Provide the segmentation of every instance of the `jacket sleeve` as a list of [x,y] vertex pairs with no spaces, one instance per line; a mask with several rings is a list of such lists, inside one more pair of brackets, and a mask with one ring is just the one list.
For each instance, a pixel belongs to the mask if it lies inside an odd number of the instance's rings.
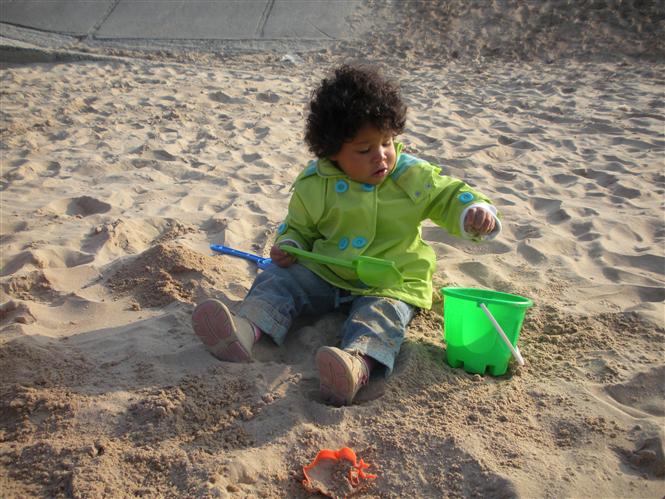
[[318,218],[311,210],[313,203],[305,201],[302,191],[296,187],[289,202],[288,212],[285,221],[278,227],[278,235],[275,242],[277,244],[289,242],[293,243],[302,249],[310,250],[315,240],[322,237],[317,228],[317,222]]
[[[475,190],[462,181],[451,177],[438,175],[435,170],[432,175],[433,193],[426,211],[425,216],[454,236],[477,241],[488,238],[489,239],[496,237],[501,229],[500,217],[489,198]],[[475,207],[485,209],[495,218],[497,228],[490,234],[483,237],[470,234],[464,230],[464,218],[468,210]]]

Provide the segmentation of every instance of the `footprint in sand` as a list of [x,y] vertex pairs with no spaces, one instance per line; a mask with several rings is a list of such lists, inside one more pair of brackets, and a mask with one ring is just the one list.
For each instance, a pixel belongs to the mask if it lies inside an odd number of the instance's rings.
[[258,127],[254,129],[255,136],[256,134],[256,139],[260,140],[265,138],[269,133],[271,128],[267,127]]
[[562,201],[560,200],[536,197],[530,199],[532,205],[537,211],[545,213],[546,221],[552,225],[556,225],[567,221],[571,219],[571,217],[565,209],[561,208]]
[[70,249],[63,249],[57,250],[49,248],[42,248],[34,250],[25,250],[9,260],[0,271],[0,276],[5,276],[15,274],[20,270],[27,271],[33,269],[41,272],[44,269],[57,267],[58,268],[70,268],[89,263],[95,258],[91,255]]
[[10,275],[27,266],[39,269],[43,269],[46,265],[47,262],[42,258],[33,252],[28,250],[29,251],[24,251],[18,254],[9,260],[7,262],[0,272],[0,276],[5,276]]
[[61,141],[66,139],[70,136],[69,132],[63,130],[58,132],[49,135],[49,139],[53,141]]
[[501,207],[511,206],[515,206],[517,204],[512,198],[517,198],[521,200],[525,200],[525,196],[510,188],[502,186],[497,188],[496,191],[511,197],[511,199],[505,196],[495,196],[494,199],[497,205]]
[[111,205],[92,197],[86,196],[82,196],[71,200],[67,207],[66,213],[71,216],[75,216],[80,215],[84,217],[95,214],[106,213],[111,209]]
[[60,163],[53,161],[30,160],[26,158],[23,158],[9,162],[9,168],[4,168],[3,176],[4,184],[4,188],[8,188],[11,183],[16,181],[20,182],[23,181],[28,182],[40,177],[53,177],[59,175],[61,168]]
[[647,414],[655,416],[665,416],[665,366],[653,368],[649,371],[638,374],[626,383],[614,384],[605,388],[605,392],[613,399],[620,404]]
[[603,187],[607,187],[612,185],[616,183],[617,179],[616,175],[607,173],[603,171],[598,171],[586,168],[574,169],[573,173],[584,178],[596,181],[597,184]]
[[48,209],[57,213],[64,213],[69,216],[77,216],[86,217],[91,215],[105,213],[111,210],[112,206],[109,204],[89,196],[83,196],[79,197],[59,200],[47,205],[47,209]]
[[521,225],[515,225],[514,230],[516,239],[521,240],[542,238],[542,233],[540,227],[528,223]]
[[510,145],[516,142],[519,139],[510,138],[512,137],[505,136],[501,135],[503,136],[499,136],[497,140],[499,144],[504,145]]
[[59,174],[61,170],[61,166],[59,162],[55,161],[48,161],[46,165],[46,169],[43,175],[46,176],[55,176]]
[[552,178],[556,184],[560,185],[564,187],[568,187],[573,185],[577,183],[579,177],[575,176],[566,174],[557,174],[552,176]]
[[136,168],[140,169],[145,168],[157,168],[158,165],[156,160],[138,158],[136,159],[131,160],[131,164]]
[[156,159],[164,161],[175,161],[179,158],[171,153],[164,149],[153,150],[153,155]]
[[2,289],[5,294],[19,300],[43,302],[44,303],[50,303],[58,297],[59,293],[54,289],[52,284],[42,270],[36,270],[24,274],[12,276],[9,280],[2,285]]
[[241,104],[247,101],[243,98],[239,98],[233,97],[221,91],[209,93],[208,96],[212,101],[224,104]]
[[534,247],[523,241],[518,244],[517,251],[527,262],[533,265],[537,265],[543,263],[547,261],[547,257],[541,252]]
[[10,300],[0,305],[0,323],[5,324],[15,323],[24,324],[30,324],[35,322],[36,318],[26,303],[17,302],[13,300]]
[[665,289],[658,285],[654,286],[635,286],[635,289],[639,296],[641,301],[646,302],[650,302],[658,304],[665,301]]
[[637,445],[634,451],[623,449],[619,449],[619,453],[630,466],[640,471],[646,475],[658,478],[665,477],[665,454],[662,437],[651,437],[645,439]]
[[595,240],[601,237],[600,233],[594,230],[593,221],[586,221],[584,222],[573,222],[571,225],[571,230],[573,234],[578,240],[583,241],[590,241]]
[[15,241],[17,237],[17,233],[26,231],[29,227],[28,223],[24,221],[22,221],[13,224],[9,224],[5,222],[3,228],[6,232],[0,233],[0,245],[8,244],[13,241]]
[[[605,394],[610,396],[611,404],[634,417],[647,420],[652,416],[662,418],[665,414],[665,365],[636,375],[628,382],[611,385],[604,388]],[[653,436],[644,431],[645,436],[636,445],[634,450],[620,448],[616,450],[628,465],[651,477],[661,478],[665,476],[665,455],[662,436]]]
[[256,99],[262,102],[271,103],[275,103],[279,102],[280,98],[277,94],[271,91],[266,91],[268,92],[263,92],[256,94]]
[[640,190],[624,186],[618,183],[612,188],[612,193],[616,196],[623,199],[634,199],[641,196],[641,192]]
[[242,160],[247,163],[252,163],[260,159],[261,159],[261,155],[258,153],[252,153],[248,154],[243,154],[242,156]]
[[100,252],[104,251],[104,256],[108,258],[127,253],[135,253],[144,250],[151,238],[155,238],[158,233],[152,225],[142,220],[128,220],[118,219],[112,222],[108,222],[95,226],[82,242],[81,249],[86,252],[98,256]]
[[485,168],[495,178],[499,180],[508,182],[514,180],[517,176],[516,172],[504,170],[500,170],[490,165],[486,165]]

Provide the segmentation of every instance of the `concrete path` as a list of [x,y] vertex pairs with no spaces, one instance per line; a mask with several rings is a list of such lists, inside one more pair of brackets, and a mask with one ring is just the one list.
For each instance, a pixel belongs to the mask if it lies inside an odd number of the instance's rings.
[[351,31],[346,18],[361,5],[361,0],[0,0],[0,23],[70,36],[91,38],[98,40],[170,40],[337,40],[351,37]]

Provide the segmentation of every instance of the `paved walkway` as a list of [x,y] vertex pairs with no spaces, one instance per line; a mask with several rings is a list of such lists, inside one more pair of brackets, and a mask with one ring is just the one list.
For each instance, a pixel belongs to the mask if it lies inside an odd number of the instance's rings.
[[351,32],[345,18],[360,6],[362,0],[0,0],[0,23],[77,37],[87,37],[100,40],[330,40],[349,38]]

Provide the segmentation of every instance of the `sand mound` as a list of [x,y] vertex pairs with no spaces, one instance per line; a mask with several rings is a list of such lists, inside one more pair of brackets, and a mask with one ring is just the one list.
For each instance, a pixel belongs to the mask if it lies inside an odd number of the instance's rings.
[[160,243],[123,263],[111,273],[106,285],[117,295],[131,295],[139,307],[155,307],[164,306],[174,301],[194,303],[204,284],[213,282],[221,277],[219,262],[212,257],[205,256],[183,247],[170,243]]

